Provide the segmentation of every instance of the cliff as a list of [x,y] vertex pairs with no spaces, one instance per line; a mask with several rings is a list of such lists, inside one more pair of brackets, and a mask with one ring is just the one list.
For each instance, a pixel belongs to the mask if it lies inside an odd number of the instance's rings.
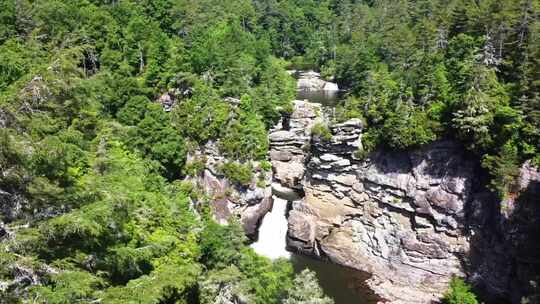
[[200,162],[202,167],[200,172],[186,177],[186,180],[192,181],[207,199],[216,221],[222,224],[226,224],[232,216],[237,218],[241,223],[247,236],[252,239],[257,239],[258,228],[263,217],[272,208],[271,173],[266,171],[261,168],[260,162],[254,161],[250,162],[252,173],[252,178],[250,182],[244,185],[238,183],[231,180],[221,172],[220,168],[223,164],[230,163],[231,160],[224,157],[213,142],[209,142],[204,146],[188,155],[188,162]]
[[289,213],[288,247],[293,250],[369,273],[368,286],[383,299],[393,303],[430,303],[438,300],[445,291],[452,276],[468,277],[479,289],[492,299],[513,299],[516,304],[522,296],[534,293],[534,284],[529,287],[531,278],[538,274],[538,258],[540,253],[534,240],[538,231],[540,216],[537,205],[538,171],[532,167],[522,170],[524,179],[516,193],[529,192],[514,202],[512,215],[499,213],[501,203],[484,190],[475,162],[469,158],[465,149],[453,141],[439,141],[416,150],[399,152],[379,150],[362,159],[357,158],[356,152],[361,145],[362,127],[360,120],[352,120],[330,127],[331,139],[311,135],[308,129],[315,124],[317,107],[305,102],[297,102],[287,127],[278,128],[270,136],[275,179],[284,187],[304,194],[304,198],[294,202]]

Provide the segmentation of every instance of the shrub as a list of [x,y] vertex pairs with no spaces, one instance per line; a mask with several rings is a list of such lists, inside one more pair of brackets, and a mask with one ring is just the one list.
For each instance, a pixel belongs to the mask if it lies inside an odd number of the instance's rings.
[[324,141],[330,141],[332,137],[332,133],[327,125],[321,122],[317,122],[312,128],[311,131],[313,136],[317,137]]
[[262,172],[260,172],[258,176],[257,182],[256,185],[257,187],[262,188],[266,187],[266,180],[265,178],[266,176],[267,175]]
[[362,146],[354,153],[354,157],[361,160],[366,158],[376,147],[378,144],[378,140],[379,140],[377,132],[373,132],[373,130],[369,130],[363,134],[361,138],[362,142]]
[[221,165],[219,169],[222,174],[226,177],[233,182],[246,186],[250,183],[253,178],[253,169],[250,163],[248,164],[242,164],[234,162],[229,162]]
[[191,160],[187,162],[183,169],[183,171],[184,175],[189,176],[197,176],[201,174],[204,170],[206,161],[204,159],[200,159],[196,158],[198,159]]
[[459,278],[453,278],[450,284],[450,288],[445,294],[443,298],[443,303],[448,304],[478,304],[476,297],[471,291],[469,285]]
[[259,166],[263,171],[268,172],[272,170],[272,164],[268,161],[264,160],[260,162]]
[[129,125],[135,125],[139,123],[143,119],[146,108],[150,101],[146,96],[134,96],[128,100],[124,106],[118,111],[117,116],[118,120],[123,123]]

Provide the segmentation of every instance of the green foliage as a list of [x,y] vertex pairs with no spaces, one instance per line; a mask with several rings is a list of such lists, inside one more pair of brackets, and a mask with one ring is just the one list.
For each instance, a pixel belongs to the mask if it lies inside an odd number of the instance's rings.
[[[0,190],[21,204],[21,209],[1,215],[2,222],[15,228],[16,234],[0,242],[0,281],[13,283],[20,267],[40,275],[40,284],[30,287],[20,285],[0,292],[0,297],[12,302],[63,303],[87,302],[128,303],[214,303],[217,284],[231,284],[234,293],[256,303],[280,303],[292,281],[292,266],[284,261],[272,262],[256,255],[248,248],[242,226],[233,220],[228,226],[217,225],[206,212],[205,196],[189,182],[179,182],[182,175],[199,175],[205,162],[197,159],[185,164],[187,148],[214,142],[225,156],[242,162],[226,163],[221,170],[233,182],[246,186],[254,180],[251,161],[265,159],[268,149],[267,130],[279,120],[281,112],[290,110],[295,91],[295,82],[285,71],[287,63],[273,56],[267,39],[260,30],[258,8],[250,1],[123,1],[112,3],[105,1],[3,1],[0,6]],[[176,104],[169,114],[155,100],[167,91]],[[270,164],[261,163],[262,170],[270,170]],[[241,97],[240,105],[229,101]],[[32,225],[19,225],[22,219]]]
[[252,85],[253,81],[252,76],[255,72],[256,60],[256,49],[257,43],[254,36],[250,33],[243,30],[238,22],[223,22],[210,27],[197,36],[193,44],[192,58],[193,68],[196,73],[204,74],[211,83],[214,83],[221,87],[225,96],[238,96]]
[[380,143],[377,141],[380,140],[380,136],[377,132],[372,129],[367,132],[363,133],[361,138],[362,146],[356,151],[355,152],[354,156],[359,159],[365,159],[372,152],[373,152]]
[[142,96],[138,95],[140,96],[135,96],[129,99],[124,105],[117,113],[117,117],[119,121],[127,125],[136,125],[141,122],[144,118],[147,106],[151,102],[146,96]]
[[256,88],[254,94],[254,110],[261,115],[267,129],[274,126],[281,117],[281,112],[285,112],[293,106],[291,102],[294,98],[296,93],[296,85],[294,79],[285,72],[286,61],[270,57],[262,63],[263,69],[260,74],[259,84]]
[[261,257],[257,255],[250,249],[244,251],[241,259],[239,263],[239,267],[246,275],[246,283],[254,297],[254,303],[261,304],[269,303],[274,304],[281,304],[287,293],[292,287],[293,270],[291,264],[284,260],[278,260],[271,262],[266,258]]
[[[426,1],[419,3],[408,1],[378,1],[367,3],[340,2],[331,8],[335,22],[337,39],[326,38],[326,42],[337,42],[330,57],[317,64],[322,72],[333,74],[341,87],[349,88],[349,96],[337,110],[337,119],[342,121],[355,116],[366,121],[368,148],[358,153],[365,157],[372,145],[385,145],[397,149],[406,149],[427,143],[441,137],[458,139],[480,159],[485,159],[484,166],[493,177],[494,187],[500,195],[509,190],[513,174],[509,168],[518,166],[526,159],[538,160],[538,84],[531,69],[540,70],[536,59],[540,48],[537,42],[538,20],[523,23],[532,12],[538,12],[539,7],[531,2],[499,1],[496,5],[490,1],[478,4],[457,0],[453,1]],[[306,56],[315,50],[304,49]],[[512,145],[512,153],[504,146]],[[321,35],[325,28],[316,32]]]
[[231,117],[232,107],[220,99],[216,91],[202,84],[196,84],[194,88],[195,92],[191,98],[180,103],[174,110],[172,114],[172,119],[173,123],[177,129],[183,136],[191,139],[198,143],[204,143],[211,139],[219,138],[224,135],[224,128],[228,123]]
[[202,233],[201,238],[202,261],[216,270],[208,273],[206,278],[201,285],[201,297],[202,303],[215,303],[216,297],[220,289],[225,289],[240,298],[259,304],[280,304],[292,286],[293,270],[291,264],[284,260],[271,261],[257,255],[249,248],[245,247],[246,238],[242,228],[237,221],[231,220],[228,226],[221,226],[213,222],[209,222]]
[[144,117],[137,125],[137,126],[131,133],[132,140],[131,144],[138,149],[145,155],[158,162],[164,175],[172,179],[179,177],[185,161],[186,151],[183,139],[175,128],[171,127],[169,115],[163,111],[160,105],[156,104],[148,104]]
[[227,226],[222,226],[210,220],[208,220],[201,235],[201,241],[200,245],[201,249],[201,259],[204,264],[214,268],[221,269],[233,264],[238,264],[242,256],[241,250],[247,241],[240,223],[232,219]]
[[53,274],[50,279],[52,283],[48,286],[40,286],[33,288],[32,294],[34,292],[37,303],[66,304],[95,299],[95,291],[104,285],[104,280],[89,273],[84,271],[72,271],[68,270],[57,274]]
[[187,176],[198,176],[203,173],[204,169],[205,169],[206,161],[203,157],[203,159],[196,158],[186,163],[183,170],[183,174]]
[[512,142],[508,142],[501,147],[501,151],[496,155],[485,155],[482,161],[482,166],[488,170],[492,176],[491,185],[493,190],[502,197],[512,192],[515,181],[519,174],[519,167],[518,147]]
[[32,59],[33,51],[37,53],[37,51],[31,49],[36,46],[29,46],[32,48],[28,49],[17,39],[10,39],[0,45],[0,90],[4,90],[11,84],[27,73]]
[[444,296],[442,301],[446,304],[478,304],[478,302],[475,295],[470,291],[470,287],[461,279],[457,278],[453,278],[450,284],[450,288]]
[[454,114],[452,121],[454,127],[458,132],[459,137],[470,142],[471,148],[479,150],[486,149],[492,145],[493,141],[490,129],[493,123],[495,109],[504,105],[504,92],[501,92],[502,89],[497,82],[493,71],[489,71],[484,68],[476,70],[471,88],[467,90],[461,101],[455,104],[457,108]]
[[220,150],[227,156],[232,159],[246,160],[249,159],[262,159],[266,157],[269,145],[267,133],[264,124],[259,117],[253,110],[251,98],[247,96],[243,96],[241,102],[241,109],[239,109],[238,118],[230,124],[219,143]]
[[129,303],[161,303],[171,301],[176,301],[180,303],[187,303],[194,295],[197,287],[197,278],[201,271],[197,264],[184,265],[180,264],[172,263],[163,265],[156,269],[151,274],[142,276],[129,282],[126,286],[109,288],[102,295],[103,302],[112,304]]
[[394,149],[404,149],[429,143],[436,139],[436,134],[432,128],[432,124],[425,112],[418,111],[413,108],[403,105],[397,109],[395,113],[390,114],[386,119],[380,131],[385,144]]
[[219,303],[218,298],[222,292],[228,292],[234,298],[240,299],[246,302],[253,300],[249,293],[249,289],[246,285],[245,276],[236,266],[232,265],[226,268],[209,272],[205,280],[201,282],[200,291],[201,304],[212,304]]
[[272,165],[269,161],[265,160],[261,160],[263,161],[260,161],[259,166],[263,171],[268,172],[272,170]]
[[24,183],[25,169],[24,164],[26,161],[26,156],[24,152],[23,147],[15,138],[10,129],[0,129],[0,167],[3,173],[0,179],[0,188],[8,190],[20,189]]
[[[202,162],[185,163],[187,147],[216,143],[221,153],[236,161],[224,164],[222,171],[233,182],[246,186],[254,180],[251,160],[264,160],[268,149],[267,132],[291,106],[295,93],[294,79],[284,70],[291,66],[314,68],[346,89],[349,95],[337,111],[338,120],[359,117],[364,123],[362,158],[381,145],[404,150],[444,137],[456,137],[477,155],[492,178],[492,188],[503,196],[511,192],[518,167],[526,158],[540,164],[539,36],[536,1],[465,2],[460,0],[406,1],[219,1],[215,0],[185,1],[19,0],[0,3],[0,190],[16,198],[21,208],[0,215],[3,224],[17,227],[15,236],[0,241],[0,281],[14,281],[12,265],[18,264],[46,276],[37,287],[1,291],[0,298],[15,302],[69,303],[101,301],[105,303],[213,303],[219,283],[231,286],[231,292],[256,304],[303,300],[288,292],[317,292],[312,279],[302,277],[311,290],[293,287],[291,265],[283,261],[270,262],[247,249],[241,227],[236,223],[223,227],[209,220],[203,195],[189,183],[177,181],[185,175],[198,175],[203,168]],[[176,104],[169,114],[154,100],[167,91]],[[331,135],[327,127],[320,125],[312,131],[327,140]],[[268,164],[261,162],[261,170],[270,170]]]
[[332,138],[332,134],[329,128],[325,123],[321,122],[316,122],[318,123],[314,124],[311,130],[312,136],[313,136],[320,139],[324,141],[330,141]]
[[288,296],[283,303],[286,304],[306,304],[310,303],[317,304],[331,304],[335,302],[329,298],[325,296],[323,292],[319,286],[314,272],[310,271],[309,269],[305,269],[295,278],[293,284],[293,288],[289,292]]
[[243,164],[235,162],[229,162],[222,164],[219,168],[220,172],[227,178],[231,181],[238,184],[245,186],[249,185],[253,179],[253,166],[249,163]]

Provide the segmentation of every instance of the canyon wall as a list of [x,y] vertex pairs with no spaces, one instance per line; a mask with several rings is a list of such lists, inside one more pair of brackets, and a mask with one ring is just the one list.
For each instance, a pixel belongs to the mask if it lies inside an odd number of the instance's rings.
[[447,288],[452,276],[469,277],[471,282],[493,300],[511,298],[518,304],[523,295],[534,293],[535,285],[527,282],[537,274],[539,250],[531,232],[538,231],[538,204],[532,203],[537,197],[538,170],[532,167],[523,172],[521,185],[516,193],[526,191],[529,195],[526,203],[515,201],[505,203],[512,206],[513,210],[501,215],[501,203],[482,187],[481,172],[462,146],[452,141],[439,141],[415,150],[398,152],[378,150],[360,159],[356,152],[361,145],[362,127],[360,120],[352,120],[330,127],[331,137],[311,135],[308,129],[317,122],[317,106],[297,101],[289,122],[271,134],[271,158],[274,169],[274,180],[280,183],[279,187],[292,189],[304,194],[304,199],[294,203],[289,213],[288,248],[302,253],[367,272],[372,276],[366,283],[377,295],[391,303],[429,303],[438,301]]
[[[186,180],[193,182],[204,194],[206,198],[202,203],[208,202],[216,221],[222,224],[227,224],[231,217],[237,218],[241,223],[247,236],[251,239],[256,239],[260,223],[262,219],[272,208],[272,192],[271,188],[272,172],[263,170],[259,161],[251,161],[252,169],[252,179],[247,185],[242,185],[230,180],[221,171],[219,167],[232,161],[222,155],[214,142],[208,142],[207,144],[188,155],[188,163],[199,162],[202,167],[200,172],[186,177]],[[196,204],[201,202],[193,202]]]

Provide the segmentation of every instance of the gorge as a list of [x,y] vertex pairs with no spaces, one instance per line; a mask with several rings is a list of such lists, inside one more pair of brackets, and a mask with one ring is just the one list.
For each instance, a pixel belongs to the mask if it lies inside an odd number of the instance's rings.
[[540,304],[540,0],[4,0],[0,2],[0,304],[135,304]]

